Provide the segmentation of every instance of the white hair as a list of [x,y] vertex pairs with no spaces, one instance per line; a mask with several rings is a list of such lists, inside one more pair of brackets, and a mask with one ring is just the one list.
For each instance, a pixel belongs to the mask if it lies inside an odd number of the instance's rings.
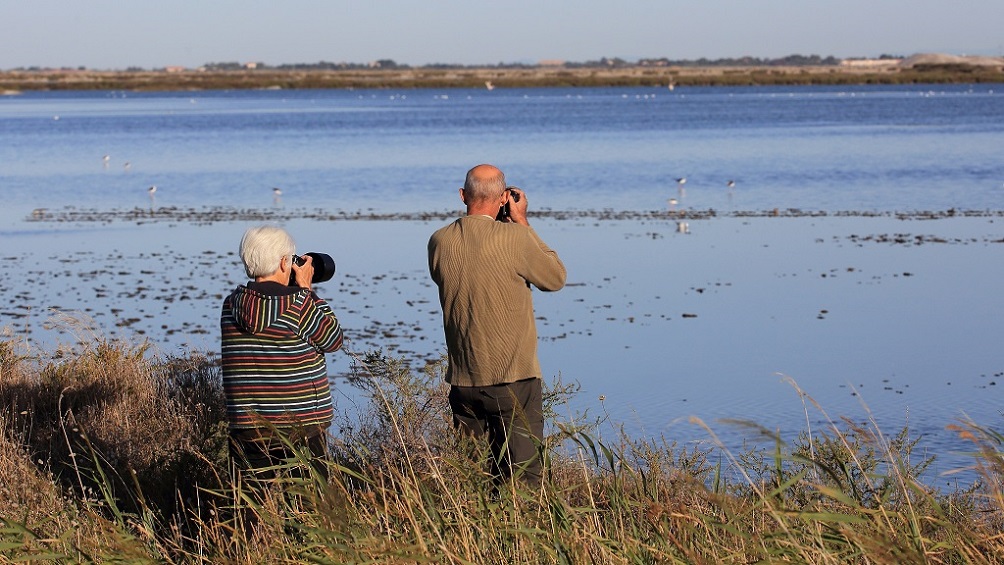
[[240,244],[240,256],[248,276],[252,278],[267,276],[273,274],[279,269],[282,258],[295,253],[295,244],[291,236],[284,229],[274,226],[265,225],[248,229],[242,238]]

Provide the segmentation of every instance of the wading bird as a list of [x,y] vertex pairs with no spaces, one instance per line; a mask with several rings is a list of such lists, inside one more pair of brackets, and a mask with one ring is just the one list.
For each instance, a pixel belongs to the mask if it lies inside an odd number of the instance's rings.
[[153,208],[153,207],[155,203],[155,194],[157,190],[157,186],[153,185],[151,185],[147,190],[151,203],[151,212]]

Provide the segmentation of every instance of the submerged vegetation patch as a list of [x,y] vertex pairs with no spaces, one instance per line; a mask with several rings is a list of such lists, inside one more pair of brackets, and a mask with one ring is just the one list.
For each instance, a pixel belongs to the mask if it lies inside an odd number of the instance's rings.
[[[330,221],[444,221],[454,219],[458,214],[454,210],[400,212],[385,212],[296,208],[243,208],[220,206],[198,207],[152,207],[116,208],[107,209],[66,207],[58,209],[38,208],[23,220],[30,223],[96,223],[107,224],[118,222],[141,224],[165,222],[172,223],[180,222],[201,225],[223,222],[280,222],[292,220]],[[965,210],[961,209],[898,211],[842,211],[806,210],[793,208],[783,209],[722,211],[714,209],[662,210],[625,210],[603,209],[561,210],[543,208],[528,212],[530,217],[563,220],[601,220],[605,221],[687,219],[699,220],[720,217],[753,218],[851,217],[870,217],[893,218],[900,220],[930,220],[961,217],[1004,217],[1004,210]]]

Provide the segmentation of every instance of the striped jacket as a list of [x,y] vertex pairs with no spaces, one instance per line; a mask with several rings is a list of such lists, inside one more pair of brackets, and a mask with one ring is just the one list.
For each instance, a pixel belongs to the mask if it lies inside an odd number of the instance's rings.
[[224,301],[221,318],[223,384],[226,400],[228,421],[230,429],[243,429],[273,426],[283,428],[329,424],[334,416],[324,354],[338,350],[342,343],[342,331],[338,321],[328,304],[311,291],[268,282],[238,286]]

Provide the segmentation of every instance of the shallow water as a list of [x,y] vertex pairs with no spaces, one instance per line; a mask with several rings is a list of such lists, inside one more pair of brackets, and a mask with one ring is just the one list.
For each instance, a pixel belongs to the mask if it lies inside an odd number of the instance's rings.
[[[907,86],[681,89],[527,89],[398,91],[252,91],[180,93],[34,93],[0,98],[0,182],[16,219],[36,208],[70,205],[80,207],[211,206],[266,207],[273,204],[271,186],[283,187],[282,205],[297,208],[373,209],[400,212],[452,209],[457,205],[456,192],[469,165],[490,160],[508,172],[510,181],[528,190],[536,206],[564,209],[661,209],[674,196],[682,209],[926,210],[998,208],[1004,177],[1004,165],[998,155],[1004,135],[1004,86]],[[688,177],[685,194],[678,194],[675,178]],[[157,185],[156,202],[150,202],[145,189]],[[727,190],[726,181],[736,180],[735,190]]]
[[[707,444],[709,435],[687,419],[699,417],[736,448],[750,432],[720,424],[719,419],[748,419],[793,439],[807,424],[818,431],[826,417],[810,407],[808,417],[789,377],[834,418],[875,419],[883,430],[891,433],[908,424],[923,448],[941,454],[940,470],[954,469],[967,461],[948,452],[969,449],[944,428],[964,415],[991,427],[999,420],[1004,368],[997,345],[1004,328],[1004,313],[995,283],[1003,276],[1001,219],[988,217],[906,221],[887,218],[717,218],[690,221],[690,234],[677,233],[675,221],[535,220],[537,231],[559,251],[570,272],[569,285],[559,293],[535,293],[542,361],[546,376],[582,385],[571,408],[609,417],[606,434],[622,423],[633,434]],[[148,338],[164,353],[177,353],[180,346],[216,350],[218,308],[223,293],[243,279],[238,257],[207,242],[237,242],[245,226],[223,221],[210,225],[149,225],[55,230],[46,234],[23,234],[11,240],[31,252],[5,253],[2,287],[20,289],[4,308],[5,322],[42,340],[47,307],[84,311],[103,335]],[[347,351],[358,353],[377,347],[423,364],[444,352],[436,292],[425,273],[424,240],[441,222],[393,221],[289,222],[304,248],[332,250],[334,241],[382,241],[380,246],[337,245],[338,274],[318,292],[330,300],[347,332]],[[346,374],[352,357],[341,353],[329,357],[332,375]],[[896,234],[908,243],[882,241]]]
[[[996,282],[1002,279],[1004,167],[995,150],[1004,145],[1004,97],[992,88],[871,87],[850,91],[823,88],[687,90],[601,89],[494,92],[470,91],[143,94],[41,94],[0,100],[0,188],[3,192],[0,325],[42,347],[96,334],[149,340],[165,354],[187,347],[215,350],[219,302],[244,277],[234,250],[250,220],[235,220],[240,209],[275,215],[297,237],[298,249],[330,252],[339,264],[336,278],[321,287],[347,330],[350,352],[379,347],[422,364],[444,352],[436,292],[425,270],[427,236],[460,210],[456,190],[468,165],[494,160],[528,191],[531,208],[573,212],[530,218],[537,231],[566,261],[570,284],[559,293],[535,293],[544,375],[582,384],[572,408],[609,417],[601,432],[612,436],[621,423],[632,434],[706,444],[710,434],[687,419],[701,418],[733,449],[754,436],[719,419],[748,419],[793,439],[799,431],[824,427],[826,416],[810,406],[807,414],[791,379],[834,418],[873,419],[890,435],[906,424],[939,459],[935,473],[967,464],[967,445],[944,428],[964,415],[991,428],[999,425],[1004,362],[997,346],[1004,324]],[[71,331],[46,330],[52,308],[91,318]],[[386,220],[298,219],[318,211],[391,213]],[[342,352],[328,357],[332,375],[344,375],[352,359]],[[898,219],[887,211],[939,211],[938,219]],[[90,209],[106,215],[78,222],[65,213]],[[174,208],[182,211],[162,218],[135,214]],[[678,232],[678,214],[685,214],[690,233]],[[352,405],[344,384],[337,385],[343,405]],[[982,211],[970,216],[945,212],[952,209]],[[273,198],[271,186],[283,186],[282,199]],[[152,200],[145,187],[159,186]]]

